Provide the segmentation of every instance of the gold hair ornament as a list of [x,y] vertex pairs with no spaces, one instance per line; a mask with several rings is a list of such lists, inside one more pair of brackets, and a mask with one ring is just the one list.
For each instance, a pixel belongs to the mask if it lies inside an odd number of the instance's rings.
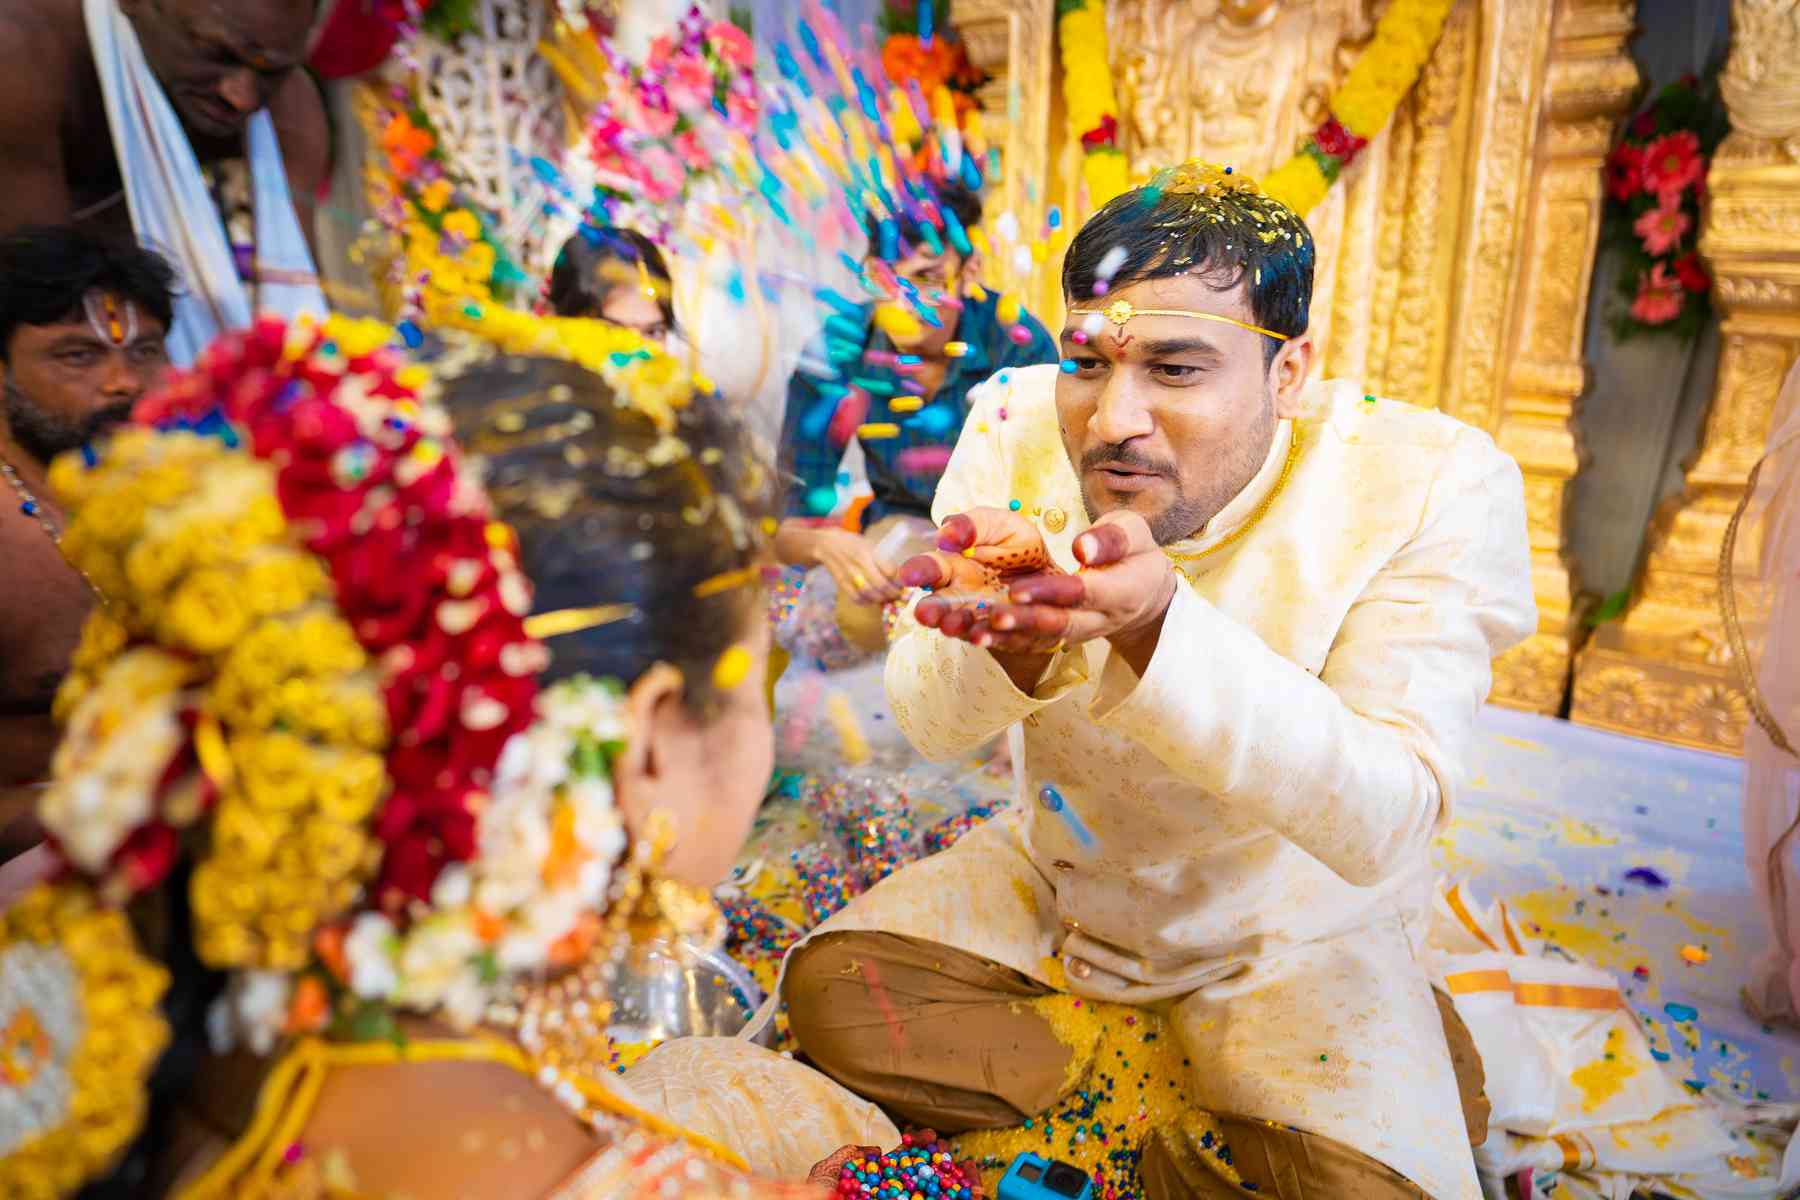
[[1219,314],[1189,310],[1136,308],[1130,301],[1119,299],[1101,308],[1071,308],[1070,315],[1099,315],[1116,328],[1121,328],[1132,319],[1141,316],[1163,316],[1193,318],[1227,324],[1284,342],[1291,340],[1290,336]]
[[639,610],[633,604],[611,604],[581,608],[556,610],[527,617],[523,622],[525,634],[535,640],[540,641],[588,630],[634,617]]

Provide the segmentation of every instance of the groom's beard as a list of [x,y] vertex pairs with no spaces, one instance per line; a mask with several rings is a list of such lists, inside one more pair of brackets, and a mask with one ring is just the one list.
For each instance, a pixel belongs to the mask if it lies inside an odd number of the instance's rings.
[[46,467],[58,455],[76,450],[129,420],[134,402],[121,401],[106,406],[75,422],[45,410],[8,379],[4,384],[5,413],[12,440],[38,463]]

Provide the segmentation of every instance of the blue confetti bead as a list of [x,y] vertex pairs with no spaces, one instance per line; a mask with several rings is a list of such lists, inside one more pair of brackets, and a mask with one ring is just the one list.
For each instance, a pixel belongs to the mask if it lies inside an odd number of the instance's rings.
[[1043,808],[1053,813],[1062,811],[1064,807],[1064,800],[1060,793],[1053,785],[1045,784],[1039,789],[1038,800]]
[[1009,501],[1008,507],[1012,512],[1019,512],[1022,508],[1022,502],[1016,498]]
[[1060,363],[1060,368],[1063,373],[1068,374],[1074,374],[1078,368],[1076,362],[1071,359],[1063,359]]

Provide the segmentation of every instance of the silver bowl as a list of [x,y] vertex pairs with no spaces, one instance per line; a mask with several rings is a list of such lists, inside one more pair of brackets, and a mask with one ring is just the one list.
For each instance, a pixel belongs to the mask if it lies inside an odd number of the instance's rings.
[[[763,993],[748,973],[721,951],[676,950],[665,945],[645,949],[620,966],[611,988],[614,1010],[607,1034],[617,1043],[645,1043],[689,1036],[733,1037],[741,1031],[764,1001]],[[772,1022],[756,1040],[765,1045],[773,1038]]]

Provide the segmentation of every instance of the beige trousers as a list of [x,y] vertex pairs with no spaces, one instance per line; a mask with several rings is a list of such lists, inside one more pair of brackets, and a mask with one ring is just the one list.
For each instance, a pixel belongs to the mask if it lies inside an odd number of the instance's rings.
[[[801,946],[788,962],[783,989],[794,1034],[803,1052],[824,1072],[905,1122],[947,1133],[1012,1126],[1052,1108],[1063,1098],[1074,1051],[1055,1036],[1046,1020],[1022,1001],[1051,994],[1051,989],[1015,970],[959,949],[897,934],[848,931],[821,934]],[[1151,1200],[1244,1196],[1245,1190],[1216,1165],[1228,1163],[1239,1180],[1278,1200],[1322,1200],[1339,1197],[1428,1199],[1423,1191],[1394,1170],[1347,1145],[1243,1114],[1208,1114],[1226,1144],[1196,1143],[1176,1129],[1158,1131],[1144,1146],[1141,1173]],[[1472,1144],[1485,1140],[1487,1122],[1481,1065],[1468,1033],[1445,996],[1437,997]],[[882,1010],[861,975],[872,962],[882,978]],[[898,1020],[905,1038],[892,1038],[888,1027]]]

